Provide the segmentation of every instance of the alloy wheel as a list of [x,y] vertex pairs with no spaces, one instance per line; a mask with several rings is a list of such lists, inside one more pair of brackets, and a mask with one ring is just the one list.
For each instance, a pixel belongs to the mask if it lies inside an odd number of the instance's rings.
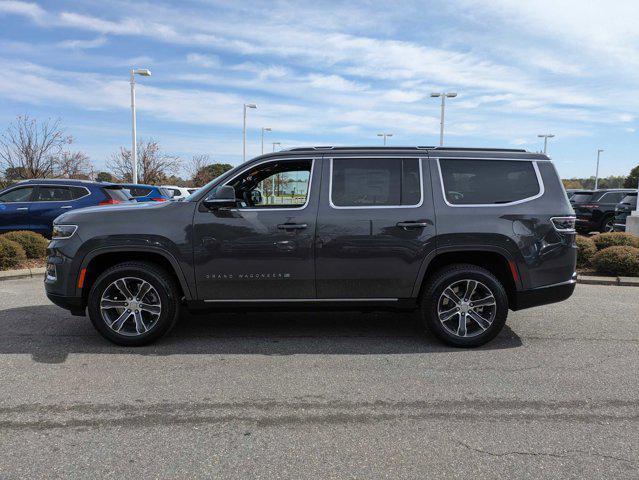
[[448,285],[443,291],[438,300],[437,311],[439,320],[444,329],[451,334],[458,337],[473,337],[481,334],[489,328],[496,317],[497,309],[496,299],[492,291],[484,283],[471,279],[463,279]]
[[107,326],[116,333],[126,336],[138,336],[146,333],[154,327],[160,317],[162,309],[161,300],[157,291],[148,281],[135,277],[123,277],[112,282],[103,292],[100,302],[100,311],[102,318]]

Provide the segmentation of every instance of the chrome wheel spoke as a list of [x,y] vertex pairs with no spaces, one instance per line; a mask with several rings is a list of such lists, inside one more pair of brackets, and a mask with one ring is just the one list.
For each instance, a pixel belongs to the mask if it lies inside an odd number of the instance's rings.
[[478,284],[478,282],[473,280],[468,280],[466,286],[466,288],[464,296],[464,300],[468,301],[472,296],[474,294]]
[[493,306],[496,304],[494,296],[490,295],[486,297],[478,300],[473,300],[471,303],[472,308],[485,307],[489,306]]
[[121,294],[125,296],[126,299],[130,299],[134,297],[133,296],[128,287],[126,284],[125,279],[119,279],[114,283],[115,287],[119,290]]
[[439,317],[441,322],[446,322],[450,320],[455,316],[459,314],[459,309],[456,307],[454,307],[450,309],[439,313]]
[[144,304],[140,304],[140,309],[144,311],[146,311],[150,313],[159,315],[161,312],[161,306],[159,305]]
[[458,327],[456,332],[458,336],[465,337],[467,333],[466,322],[466,314],[460,314],[459,317],[459,322]]
[[143,282],[140,286],[136,295],[136,298],[140,301],[142,301],[145,296],[151,290],[152,286],[147,282]]
[[129,310],[125,310],[118,318],[111,323],[110,327],[117,332],[119,332],[122,328],[124,324],[132,314]]
[[141,312],[137,311],[138,312],[134,312],[134,316],[136,332],[139,334],[145,333],[148,329],[144,322]]
[[490,328],[491,323],[485,319],[480,315],[477,312],[471,311],[468,314],[468,315],[482,330],[486,330],[489,326]]
[[126,308],[128,302],[124,300],[116,300],[105,298],[104,297],[101,301],[100,306],[101,309],[122,308]]
[[459,305],[462,301],[460,297],[452,290],[453,289],[449,287],[444,290],[443,295],[449,299],[457,305]]

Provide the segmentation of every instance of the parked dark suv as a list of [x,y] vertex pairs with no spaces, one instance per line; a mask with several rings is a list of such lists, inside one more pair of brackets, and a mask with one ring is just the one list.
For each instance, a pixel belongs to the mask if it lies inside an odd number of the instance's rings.
[[80,316],[87,310],[94,327],[109,340],[122,345],[141,345],[160,338],[175,324],[181,306],[193,310],[250,309],[420,309],[425,323],[436,336],[454,346],[480,346],[496,336],[503,326],[509,309],[516,310],[567,299],[574,290],[576,257],[574,215],[556,171],[548,157],[520,150],[464,149],[424,147],[402,148],[299,148],[260,156],[218,177],[184,201],[148,205],[147,209],[128,205],[66,213],[57,219],[49,250],[45,289],[50,300]]
[[615,208],[620,201],[629,193],[636,191],[629,189],[599,189],[601,190],[583,191],[579,191],[574,194],[570,200],[577,216],[576,225],[577,231],[584,233],[593,231],[606,232],[610,232],[614,231],[615,217]]

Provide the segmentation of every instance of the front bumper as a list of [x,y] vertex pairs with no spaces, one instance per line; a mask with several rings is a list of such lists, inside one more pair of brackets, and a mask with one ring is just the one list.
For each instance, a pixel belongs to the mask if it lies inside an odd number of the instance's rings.
[[510,303],[510,308],[514,311],[558,302],[565,300],[571,296],[574,291],[576,284],[577,275],[576,272],[569,281],[553,285],[515,292],[512,297]]
[[86,316],[85,308],[82,297],[72,297],[50,293],[51,292],[47,292],[46,294],[49,300],[56,305],[60,307],[70,311],[72,315],[79,316]]

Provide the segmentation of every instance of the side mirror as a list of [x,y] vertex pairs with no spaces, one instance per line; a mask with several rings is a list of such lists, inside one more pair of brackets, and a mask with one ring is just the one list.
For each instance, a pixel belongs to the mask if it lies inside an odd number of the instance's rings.
[[213,210],[223,208],[231,208],[236,206],[236,198],[235,191],[233,187],[228,185],[225,185],[220,187],[210,196],[206,198],[203,202],[204,206],[210,210]]

